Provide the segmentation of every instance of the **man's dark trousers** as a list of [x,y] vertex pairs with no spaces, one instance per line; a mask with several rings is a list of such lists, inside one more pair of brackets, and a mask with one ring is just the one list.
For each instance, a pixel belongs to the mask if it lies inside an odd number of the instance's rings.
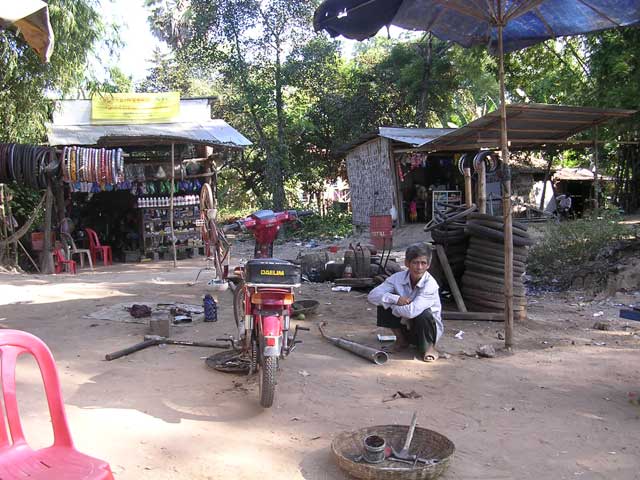
[[410,344],[416,345],[419,352],[423,356],[430,344],[435,346],[437,335],[437,329],[435,320],[430,310],[426,309],[419,315],[409,320],[412,328],[408,329],[407,326],[401,323],[401,318],[393,315],[391,308],[387,309],[381,306],[377,306],[377,326],[392,329],[401,329],[405,335]]

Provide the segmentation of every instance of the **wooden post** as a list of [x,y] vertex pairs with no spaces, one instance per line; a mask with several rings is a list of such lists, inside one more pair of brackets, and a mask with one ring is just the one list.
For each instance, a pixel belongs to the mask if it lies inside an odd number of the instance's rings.
[[544,204],[545,200],[547,183],[549,181],[551,166],[552,168],[553,157],[554,156],[548,153],[550,152],[546,152],[549,156],[549,157],[545,174],[542,192],[542,195],[540,203],[540,210],[544,211]]
[[509,155],[507,133],[507,122],[504,77],[503,19],[502,2],[498,2],[500,21],[498,29],[499,71],[500,95],[501,147],[503,166],[502,197],[504,221],[504,267],[505,325],[505,347],[510,350],[513,345],[513,241],[511,202],[511,176],[509,164]]
[[598,128],[596,125],[594,128],[594,149],[593,153],[594,165],[594,208],[596,215],[599,209],[599,202],[600,186],[598,176],[598,159],[599,155],[598,144]]
[[54,273],[54,268],[52,252],[51,237],[52,226],[53,194],[51,184],[49,181],[46,192],[45,207],[44,241],[41,259],[40,260],[40,270],[42,274],[50,274]]
[[504,315],[501,313],[483,312],[460,312],[442,311],[442,320],[458,320],[481,321],[491,321],[502,322],[504,319]]
[[457,306],[460,312],[467,312],[465,304],[458,286],[452,271],[445,251],[442,245],[436,243],[436,251],[441,265],[452,293]]
[[478,166],[478,207],[479,213],[486,214],[486,166],[483,160]]
[[[7,216],[7,212],[5,207],[5,203],[4,184],[0,184],[0,208],[1,206],[0,215],[0,238],[3,240],[9,237],[7,222],[6,223]],[[4,245],[6,246],[0,249],[0,265],[4,264],[5,255],[8,259],[9,255],[9,244]]]
[[172,167],[171,171],[170,200],[170,224],[171,238],[173,257],[173,267],[176,268],[177,266],[177,258],[175,237],[174,226],[174,192],[175,188],[174,184],[175,180],[175,144],[173,141],[171,144],[171,163]]
[[472,183],[471,176],[471,168],[464,168],[464,175],[465,197],[465,203],[467,207],[471,207],[473,203]]

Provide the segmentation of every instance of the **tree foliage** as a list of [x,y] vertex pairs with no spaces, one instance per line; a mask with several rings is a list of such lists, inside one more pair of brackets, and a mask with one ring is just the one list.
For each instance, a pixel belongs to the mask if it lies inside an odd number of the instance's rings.
[[93,0],[52,0],[48,2],[52,27],[55,35],[55,45],[50,63],[42,64],[35,53],[20,36],[11,31],[0,31],[0,109],[2,117],[0,124],[0,140],[14,142],[40,142],[44,140],[44,123],[50,118],[52,103],[48,98],[52,92],[61,96],[71,92],[82,84],[85,78],[87,61],[96,43],[104,36],[105,28]]

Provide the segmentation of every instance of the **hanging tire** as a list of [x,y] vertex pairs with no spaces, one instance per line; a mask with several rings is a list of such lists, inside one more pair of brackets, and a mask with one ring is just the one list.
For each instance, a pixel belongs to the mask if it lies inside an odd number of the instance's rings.
[[263,408],[270,408],[273,404],[275,395],[276,379],[278,364],[278,357],[274,356],[263,357],[263,358],[259,384],[260,404]]

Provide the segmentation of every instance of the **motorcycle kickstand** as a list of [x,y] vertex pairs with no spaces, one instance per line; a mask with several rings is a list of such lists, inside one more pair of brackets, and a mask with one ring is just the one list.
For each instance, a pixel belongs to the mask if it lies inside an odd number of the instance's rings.
[[302,343],[302,340],[297,340],[297,335],[300,330],[305,331],[309,331],[311,330],[307,327],[303,327],[298,325],[297,324],[294,331],[294,335],[291,338],[289,342],[289,346],[287,349],[287,356],[295,350],[296,346],[298,343]]

